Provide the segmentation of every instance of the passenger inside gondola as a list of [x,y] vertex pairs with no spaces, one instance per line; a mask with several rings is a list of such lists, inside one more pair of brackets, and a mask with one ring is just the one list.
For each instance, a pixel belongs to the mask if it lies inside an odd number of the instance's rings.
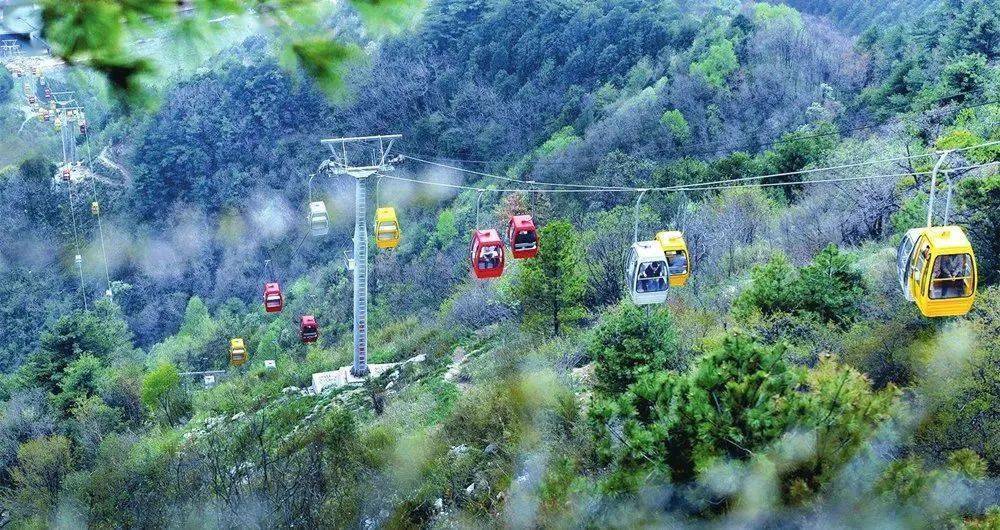
[[667,289],[667,285],[664,273],[664,267],[661,261],[643,263],[640,267],[640,272],[637,284],[637,291],[641,293],[650,292],[659,292]]
[[933,278],[930,295],[932,299],[944,299],[965,297],[971,295],[972,281],[972,267],[970,255],[965,254],[939,256],[935,261],[933,272]]
[[671,253],[667,253],[666,258],[668,263],[668,267],[671,275],[684,274],[687,270],[687,262],[686,253],[682,251]]
[[494,269],[500,265],[500,257],[499,252],[496,246],[486,246],[481,250],[479,263],[480,269]]
[[537,244],[537,237],[535,231],[520,230],[517,234],[514,241],[514,250],[528,250],[536,248]]

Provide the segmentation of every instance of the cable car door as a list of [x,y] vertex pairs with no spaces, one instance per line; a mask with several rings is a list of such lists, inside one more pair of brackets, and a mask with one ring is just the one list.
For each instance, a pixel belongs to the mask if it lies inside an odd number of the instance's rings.
[[925,300],[926,296],[919,293],[926,293],[930,274],[930,268],[931,256],[930,245],[925,237],[921,236],[917,241],[912,262],[911,270],[909,276],[909,282],[908,295],[911,299],[918,296]]
[[905,298],[909,301],[915,301],[908,283],[909,275],[917,239],[912,230],[905,233],[897,250],[897,275],[900,288]]

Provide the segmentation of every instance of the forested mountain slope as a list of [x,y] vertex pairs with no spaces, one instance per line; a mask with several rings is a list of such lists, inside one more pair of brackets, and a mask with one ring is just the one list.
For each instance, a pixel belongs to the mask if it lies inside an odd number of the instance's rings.
[[[784,4],[589,0],[529,2],[429,1],[411,29],[390,36],[350,32],[366,54],[349,65],[344,92],[332,102],[305,72],[280,67],[270,37],[261,33],[219,53],[193,74],[173,77],[156,109],[127,112],[96,94],[88,149],[97,176],[74,195],[56,179],[59,141],[48,125],[22,119],[22,95],[6,70],[0,71],[0,126],[20,139],[0,153],[9,164],[0,170],[1,321],[0,352],[0,526],[569,527],[703,526],[990,527],[997,524],[998,407],[1000,200],[1000,14],[996,0],[956,0],[935,4],[788,2]],[[361,385],[310,394],[311,375],[351,363],[352,283],[343,255],[351,246],[353,182],[318,169],[328,155],[322,137],[401,132],[393,174],[372,185],[370,205],[393,205],[401,218],[402,240],[393,251],[371,251],[370,363],[402,363]],[[978,295],[968,316],[929,320],[899,292],[894,249],[908,229],[925,224],[930,172],[940,151],[952,149],[942,174],[955,182],[948,214],[970,237],[979,265]],[[683,230],[693,267],[690,284],[670,289],[663,305],[635,307],[622,283],[623,250],[663,229]],[[469,232],[477,226],[502,228],[511,212],[530,212],[540,227],[538,257],[515,261],[493,282],[469,278]],[[331,234],[312,238],[304,219],[306,203],[318,198],[331,209]],[[266,280],[280,280],[286,299],[282,314],[264,313],[260,290]],[[314,314],[322,329],[317,343],[300,342],[297,316]],[[251,362],[228,367],[232,337],[245,338]],[[86,76],[54,75],[50,83],[86,91]],[[221,370],[212,389],[184,372]],[[538,192],[560,186],[615,187],[597,192]],[[87,210],[92,195],[101,201],[103,226]]]
[[913,22],[943,3],[939,0],[860,0],[854,1],[832,0],[785,0],[784,3],[804,13],[827,17],[843,28],[853,33],[861,33],[872,27],[883,27]]

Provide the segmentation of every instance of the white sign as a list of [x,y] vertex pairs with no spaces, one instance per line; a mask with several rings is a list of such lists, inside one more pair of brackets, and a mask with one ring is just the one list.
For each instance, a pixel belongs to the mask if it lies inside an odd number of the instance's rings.
[[268,359],[270,360],[264,360],[264,365],[266,369],[272,370],[276,369],[276,360],[272,360]]
[[314,393],[319,394],[326,388],[333,386],[340,386],[344,384],[342,371],[338,370],[337,371],[321,372],[312,374],[312,388]]
[[216,379],[215,375],[210,374],[206,374],[203,378],[204,385],[207,387],[211,387],[212,386],[216,383]]

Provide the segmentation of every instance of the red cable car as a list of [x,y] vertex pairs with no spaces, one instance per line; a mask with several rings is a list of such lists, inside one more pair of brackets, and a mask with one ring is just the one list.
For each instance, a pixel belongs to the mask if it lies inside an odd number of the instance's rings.
[[312,343],[317,341],[319,333],[317,324],[314,316],[310,315],[303,315],[300,319],[300,338],[303,343]]
[[476,278],[483,279],[496,278],[502,275],[504,267],[504,247],[497,231],[493,229],[486,230],[474,230],[470,254],[472,271]]
[[283,296],[280,287],[280,285],[276,282],[265,284],[263,293],[265,310],[269,313],[274,313],[282,311],[283,307]]
[[512,253],[513,259],[521,259],[532,258],[536,256],[538,251],[538,239],[537,230],[531,215],[513,215],[510,219],[508,230],[508,240]]

